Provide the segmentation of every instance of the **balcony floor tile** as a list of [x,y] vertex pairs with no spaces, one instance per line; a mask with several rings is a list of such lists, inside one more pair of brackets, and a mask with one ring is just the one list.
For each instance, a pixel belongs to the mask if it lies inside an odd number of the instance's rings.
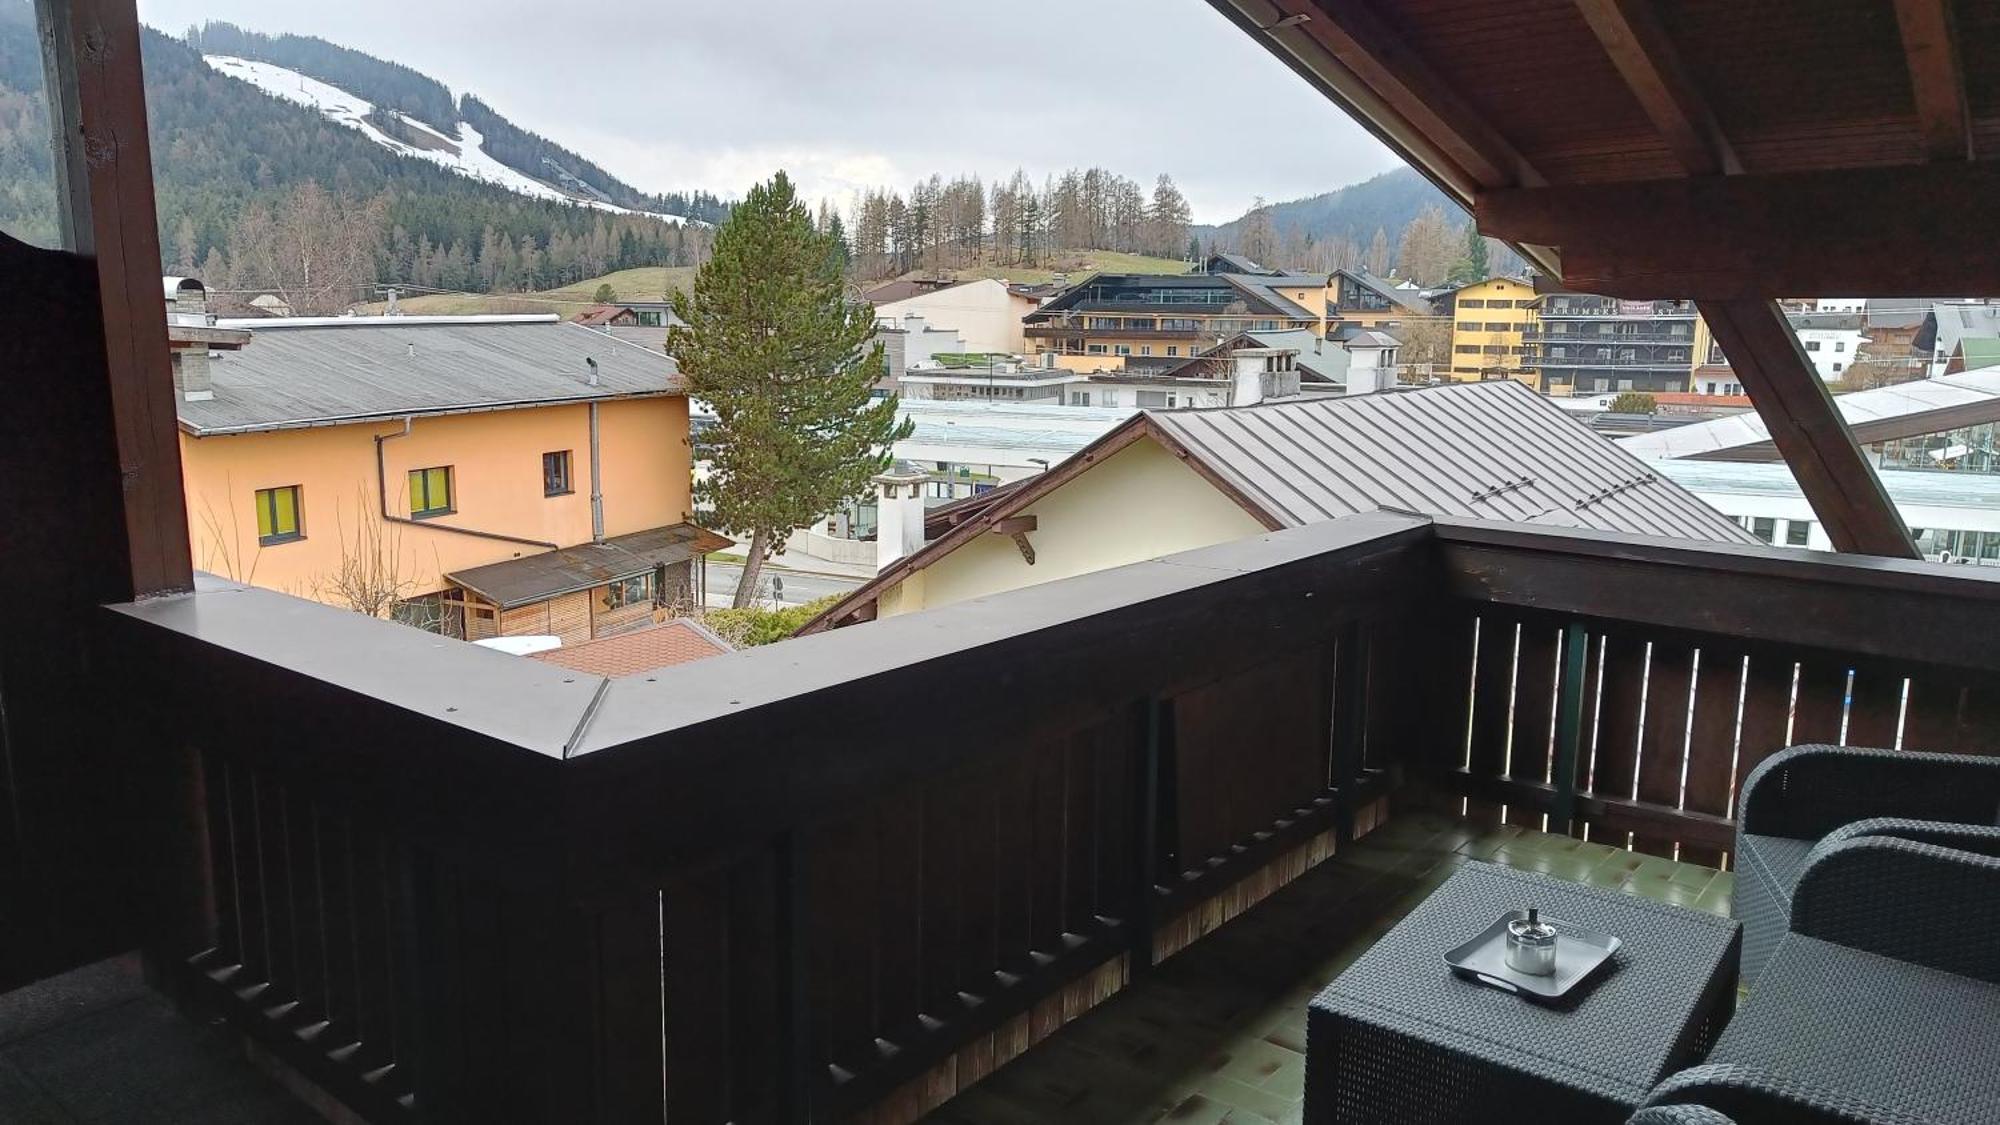
[[1509,825],[1482,828],[1441,814],[1402,814],[1162,966],[1152,977],[1121,993],[931,1114],[932,1125],[1020,1125],[1025,1122],[1173,1123],[1177,1125],[1292,1125],[1300,1120],[1304,1087],[1306,1006],[1310,999],[1464,862],[1473,857],[1726,915],[1734,877],[1705,867]]

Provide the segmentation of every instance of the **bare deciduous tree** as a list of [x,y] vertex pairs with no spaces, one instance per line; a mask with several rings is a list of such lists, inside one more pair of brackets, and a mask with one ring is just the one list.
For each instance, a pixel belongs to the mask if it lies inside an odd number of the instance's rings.
[[310,589],[316,599],[345,607],[371,617],[388,618],[396,605],[418,592],[418,584],[407,564],[398,525],[369,517],[367,496],[357,493],[356,524],[351,540],[339,509],[334,513],[341,557],[334,570],[311,580]]
[[286,303],[295,315],[335,315],[369,291],[375,279],[377,254],[386,210],[384,199],[359,204],[333,195],[312,180],[297,186],[275,210],[258,205],[247,211],[231,236],[229,258],[236,287],[268,290]]

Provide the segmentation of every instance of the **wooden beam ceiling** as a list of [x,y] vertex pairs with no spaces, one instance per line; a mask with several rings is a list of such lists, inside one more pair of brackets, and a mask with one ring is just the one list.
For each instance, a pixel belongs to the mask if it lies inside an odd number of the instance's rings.
[[1687,72],[1648,0],[1575,0],[1579,10],[1641,106],[1687,172],[1692,175],[1741,174],[1742,166],[1710,107]]
[[2000,205],[2000,164],[1958,163],[1770,175],[1711,177],[1487,192],[1475,202],[1480,231],[1492,237],[1561,247],[1566,285],[1581,291],[1621,297],[1725,300],[1835,293],[1902,296],[2000,292]]
[[1898,558],[1919,558],[1908,529],[1835,406],[1832,395],[1818,376],[1782,311],[1769,300],[1698,301],[1698,308],[1731,362],[1736,378],[1743,384],[1836,550]]
[[1949,0],[1895,0],[1895,11],[1912,84],[1916,110],[1927,153],[1933,161],[1968,160],[1974,157],[1965,85]]
[[1384,22],[1364,0],[1283,0],[1277,6],[1284,14],[1310,17],[1297,27],[1364,83],[1393,110],[1458,163],[1480,187],[1533,186],[1547,182],[1509,141],[1476,111]]

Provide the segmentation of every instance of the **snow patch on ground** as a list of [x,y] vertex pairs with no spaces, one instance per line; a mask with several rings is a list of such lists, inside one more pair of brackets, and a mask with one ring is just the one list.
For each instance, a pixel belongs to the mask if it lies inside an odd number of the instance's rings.
[[366,119],[377,111],[374,104],[334,86],[289,69],[263,62],[224,55],[207,55],[204,60],[217,72],[248,82],[266,94],[316,110],[330,120],[359,131],[375,143],[394,152],[430,162],[475,179],[494,184],[521,195],[569,203],[619,214],[644,214],[670,221],[707,226],[704,222],[679,216],[635,211],[598,200],[575,196],[513,169],[484,151],[482,135],[465,121],[457,122],[458,136],[453,137],[397,111],[386,112],[406,127],[436,138],[446,148],[425,148],[409,145],[385,133]]

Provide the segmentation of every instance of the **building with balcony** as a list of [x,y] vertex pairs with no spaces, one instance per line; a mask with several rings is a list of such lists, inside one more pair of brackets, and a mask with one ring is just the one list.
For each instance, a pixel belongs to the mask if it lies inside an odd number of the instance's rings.
[[1522,327],[1526,364],[1541,372],[1543,388],[1550,394],[1571,395],[1629,391],[1688,391],[1697,353],[1697,313],[1692,303],[1684,301],[1634,301],[1577,293],[1546,293],[1538,307],[1536,322]]
[[1541,301],[1530,282],[1520,278],[1494,277],[1462,287],[1452,295],[1450,311],[1452,319],[1450,379],[1456,383],[1509,377],[1539,390],[1539,372],[1529,362],[1528,336],[1538,327],[1537,309]]
[[[1265,275],[1209,274],[1167,275],[1097,274],[1070,288],[1023,318],[1023,329],[1029,351],[1081,355],[1188,358],[1241,331],[1304,328],[1323,331],[1327,315],[1323,276],[1313,284],[1279,286],[1283,278]],[[1317,305],[1301,304],[1286,293],[1310,298],[1317,292]]]

